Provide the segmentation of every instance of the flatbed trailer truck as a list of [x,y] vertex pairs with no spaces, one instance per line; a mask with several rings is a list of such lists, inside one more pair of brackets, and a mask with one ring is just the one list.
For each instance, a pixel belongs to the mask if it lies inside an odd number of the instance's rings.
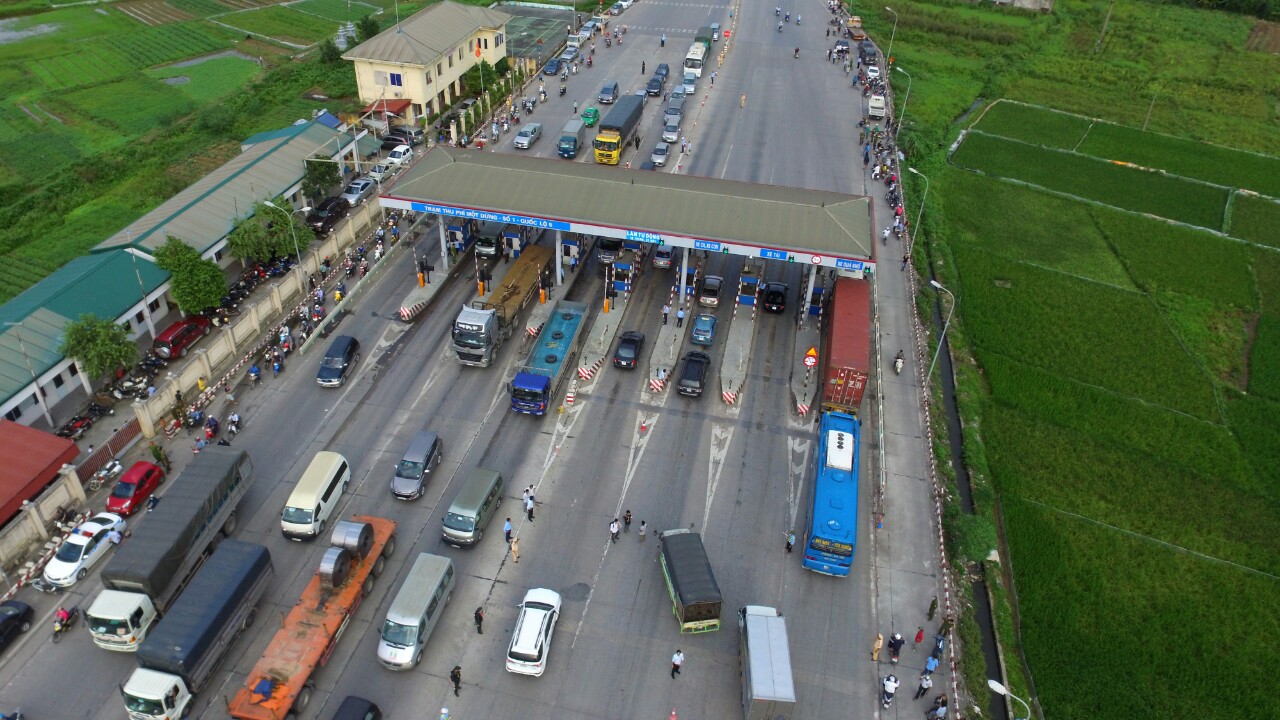
[[543,284],[550,281],[554,251],[548,247],[536,245],[524,249],[500,284],[482,301],[475,301],[461,309],[452,326],[451,341],[456,359],[462,364],[486,368],[492,364],[498,350],[516,331],[525,312],[540,297]]
[[314,689],[313,674],[329,660],[337,643],[366,596],[372,591],[375,578],[383,572],[386,559],[394,552],[396,523],[390,520],[367,516],[355,516],[334,526],[333,539],[345,538],[342,547],[329,547],[322,560],[319,571],[312,578],[253,668],[248,674],[245,683],[228,702],[228,715],[239,720],[283,720],[295,718],[310,702]]

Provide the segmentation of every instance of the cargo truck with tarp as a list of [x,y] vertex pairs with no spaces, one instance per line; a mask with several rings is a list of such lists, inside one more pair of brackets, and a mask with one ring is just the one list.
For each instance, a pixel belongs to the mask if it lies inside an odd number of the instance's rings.
[[673,608],[673,613],[679,623],[681,633],[695,633],[719,630],[722,602],[722,597],[704,548],[700,534],[688,529],[674,529],[659,533],[660,560]]

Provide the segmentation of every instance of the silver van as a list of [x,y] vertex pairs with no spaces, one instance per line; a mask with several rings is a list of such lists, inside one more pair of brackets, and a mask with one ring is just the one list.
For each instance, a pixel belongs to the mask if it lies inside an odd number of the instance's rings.
[[377,650],[378,661],[392,670],[405,670],[416,666],[421,660],[425,644],[449,601],[456,582],[454,566],[449,558],[422,552],[418,557],[388,609]]
[[492,519],[502,501],[503,481],[501,474],[496,471],[477,467],[470,473],[444,517],[442,538],[446,543],[459,547],[473,546],[482,539],[484,530]]
[[442,459],[442,442],[436,433],[424,430],[415,435],[397,466],[391,482],[391,492],[397,499],[412,500],[422,496],[433,469],[439,465]]
[[334,452],[322,451],[317,453],[297,484],[286,503],[281,515],[282,533],[292,540],[310,540],[324,533],[328,517],[332,515],[349,484],[351,475],[350,467],[344,456]]

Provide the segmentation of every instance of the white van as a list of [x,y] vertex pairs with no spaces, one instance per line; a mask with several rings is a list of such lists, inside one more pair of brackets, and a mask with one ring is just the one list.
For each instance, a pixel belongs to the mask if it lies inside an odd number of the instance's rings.
[[455,573],[452,561],[448,558],[423,552],[418,557],[387,612],[377,651],[378,660],[389,669],[398,670],[410,669],[420,662],[426,642],[450,598],[455,585]]
[[327,451],[317,453],[297,484],[285,505],[281,515],[282,532],[287,537],[294,540],[314,539],[325,531],[327,520],[333,513],[343,493],[349,485],[351,474],[349,464],[341,454]]

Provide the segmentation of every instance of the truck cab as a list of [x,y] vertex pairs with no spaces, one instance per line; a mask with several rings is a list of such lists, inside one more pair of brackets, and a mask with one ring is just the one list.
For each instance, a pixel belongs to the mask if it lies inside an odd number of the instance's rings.
[[165,673],[140,668],[134,671],[120,691],[130,720],[178,720],[186,716],[194,696],[181,678]]
[[132,653],[145,638],[148,630],[156,620],[158,614],[154,605],[145,594],[103,589],[86,613],[87,625],[96,645],[105,649]]

